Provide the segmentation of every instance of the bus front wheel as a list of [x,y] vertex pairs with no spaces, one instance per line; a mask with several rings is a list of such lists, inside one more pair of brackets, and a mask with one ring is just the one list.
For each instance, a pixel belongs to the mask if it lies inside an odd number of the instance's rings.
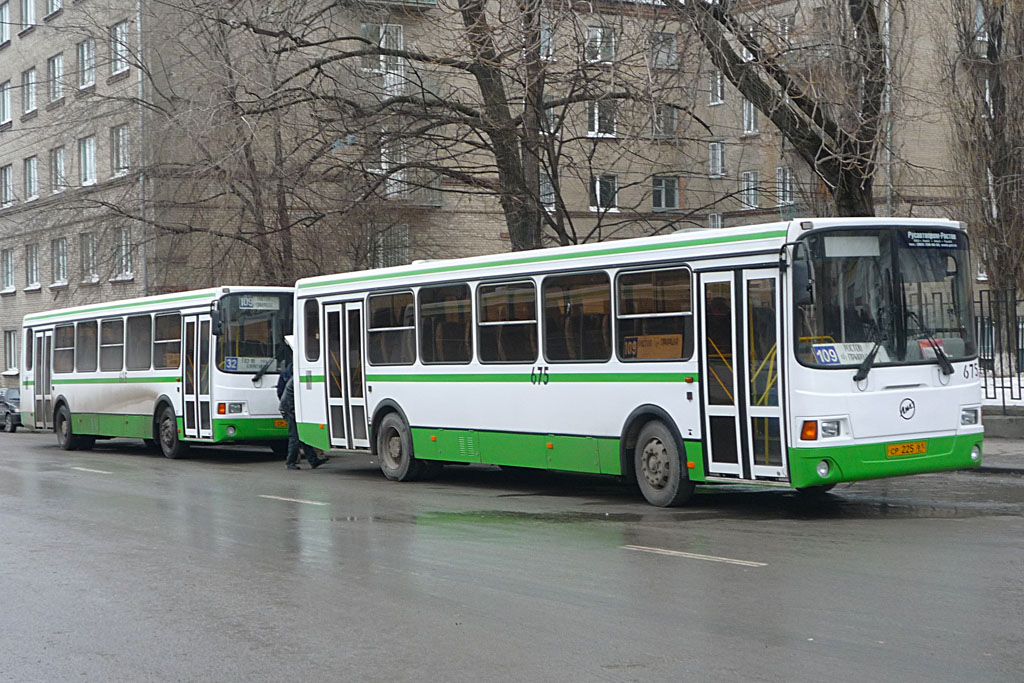
[[377,431],[377,453],[380,460],[380,467],[387,479],[398,481],[411,481],[419,478],[422,471],[422,462],[414,458],[411,433],[404,421],[397,413],[390,413],[383,418]]
[[165,457],[172,459],[182,458],[188,451],[188,445],[178,439],[177,421],[173,409],[169,406],[164,406],[158,419],[158,430],[160,450]]
[[58,409],[54,419],[54,430],[57,437],[59,447],[64,450],[79,450],[83,445],[83,439],[73,433],[69,410],[66,405],[61,404]]
[[637,483],[644,497],[650,504],[661,507],[671,507],[685,504],[691,497],[696,485],[690,481],[680,449],[672,433],[664,423],[654,420],[646,424],[641,430],[634,451],[634,464]]

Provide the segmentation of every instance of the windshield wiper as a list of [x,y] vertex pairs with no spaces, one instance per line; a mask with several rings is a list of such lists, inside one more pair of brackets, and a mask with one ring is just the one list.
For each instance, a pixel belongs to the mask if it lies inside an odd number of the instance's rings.
[[932,332],[923,322],[920,317],[915,311],[907,310],[906,315],[908,319],[915,321],[925,339],[929,344],[935,354],[936,360],[944,375],[951,375],[954,371],[952,364],[943,348],[934,336]]
[[853,378],[855,382],[859,382],[865,379],[868,375],[876,357],[877,353],[881,346],[882,342],[881,337],[878,337],[875,342],[873,347],[869,353],[860,364],[856,373]]
[[[280,360],[283,354],[281,349],[279,346],[277,353],[266,362],[255,374],[252,379],[253,384],[254,383],[258,382],[267,372],[272,364],[273,364]],[[282,346],[286,346],[283,343]]]

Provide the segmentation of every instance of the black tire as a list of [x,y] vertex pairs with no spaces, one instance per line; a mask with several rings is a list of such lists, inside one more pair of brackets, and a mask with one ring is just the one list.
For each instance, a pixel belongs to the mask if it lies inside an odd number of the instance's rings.
[[278,457],[283,459],[287,457],[288,445],[288,441],[271,441],[269,445],[273,453]]
[[9,433],[16,433],[17,425],[15,424],[11,413],[6,413],[4,420],[4,430]]
[[642,494],[650,504],[660,507],[672,507],[684,504],[692,497],[696,485],[689,480],[684,458],[681,455],[681,449],[671,431],[663,422],[655,420],[644,425],[640,432],[634,451],[634,466],[637,483]]
[[423,468],[423,462],[415,459],[410,430],[402,418],[396,413],[389,413],[381,422],[377,432],[377,453],[380,463],[380,467],[386,478],[396,481],[414,481],[422,476]]
[[57,437],[59,447],[65,450],[79,450],[82,445],[82,438],[73,433],[72,424],[70,413],[66,405],[61,404],[56,413],[54,419],[54,431]]
[[156,428],[160,450],[165,457],[172,459],[183,458],[187,453],[190,446],[178,439],[177,421],[173,409],[169,406],[164,406],[157,419]]
[[441,461],[431,461],[421,461],[423,469],[419,478],[424,481],[433,480],[437,478],[443,471],[444,467],[444,463]]
[[156,439],[149,438],[151,439],[143,439],[144,448],[148,451],[155,452],[159,450]]

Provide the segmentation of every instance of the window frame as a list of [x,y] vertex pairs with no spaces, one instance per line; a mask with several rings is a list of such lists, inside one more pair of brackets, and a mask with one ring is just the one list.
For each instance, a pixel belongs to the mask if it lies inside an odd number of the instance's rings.
[[[589,210],[592,212],[610,212],[615,213],[619,211],[618,196],[618,178],[617,174],[604,173],[591,176],[588,191],[588,198]],[[601,180],[611,178],[614,185],[612,193],[611,202],[610,206],[603,206],[601,190]]]
[[[177,370],[181,369],[183,336],[182,327],[182,315],[178,310],[169,312],[153,314],[152,335],[152,351],[151,362],[154,370]],[[176,342],[177,346],[178,361],[175,365],[162,364],[157,366],[158,352],[158,347],[172,347]],[[159,321],[166,318],[178,318],[178,325],[173,328],[177,333],[177,337],[158,338]],[[163,357],[167,356],[168,352],[173,353],[173,351],[163,350]]]
[[14,248],[3,248],[0,252],[0,287],[4,292],[15,291],[14,258]]
[[95,38],[90,36],[76,44],[76,50],[78,81],[78,85],[79,89],[84,89],[95,85],[96,81],[96,53]]
[[36,85],[37,81],[36,76],[36,68],[33,66],[22,72],[22,114],[29,114],[37,110]]
[[[587,110],[587,138],[617,138],[617,101],[612,99],[589,100]],[[610,123],[611,131],[602,130],[602,124],[607,124],[609,114],[608,107],[610,107]]]
[[740,180],[740,201],[744,210],[754,210],[759,208],[759,172],[756,170],[741,171]]
[[[615,316],[614,303],[613,276],[609,271],[604,269],[586,269],[588,270],[573,271],[545,274],[540,282],[539,291],[539,300],[541,312],[541,331],[539,343],[539,351],[545,362],[553,365],[578,364],[605,364],[610,362],[615,358],[614,343],[615,336],[614,321]],[[584,359],[552,359],[548,353],[547,317],[546,296],[548,287],[550,282],[586,275],[602,275],[606,279],[608,298],[609,334],[609,354],[607,358],[599,359],[594,358]]]
[[130,69],[130,50],[128,42],[129,28],[130,21],[126,19],[112,25],[110,28],[110,51],[111,77],[126,72]]
[[742,104],[743,135],[748,136],[759,134],[759,110],[755,107],[753,101],[743,97]]
[[9,164],[0,168],[0,208],[5,208],[14,204],[13,165]]
[[67,238],[62,236],[51,240],[51,259],[52,281],[54,285],[64,285],[68,284],[68,257]]
[[34,243],[25,245],[26,253],[26,289],[37,289],[41,286],[39,274],[39,248],[37,243]]
[[[75,373],[81,373],[97,372],[98,368],[99,344],[99,324],[97,320],[78,321],[75,326]],[[92,354],[88,353],[89,349],[88,344],[89,340],[87,336],[83,337],[83,332],[91,327],[94,334],[92,341]],[[91,366],[82,367],[82,360],[91,361]]]
[[[678,176],[652,175],[652,212],[666,212],[677,211],[681,208],[682,178]],[[671,185],[673,196],[673,205],[670,206],[665,204],[665,188],[666,184]],[[660,193],[661,199],[661,206],[657,205],[656,200]],[[662,181],[659,188],[658,181]],[[667,183],[664,181],[672,181]]]
[[[126,360],[124,351],[126,338],[126,325],[124,316],[99,320],[99,371],[104,372],[120,372],[125,370],[125,364]],[[120,324],[120,344],[108,343],[104,341],[104,333],[108,326],[113,323]],[[121,349],[119,355],[120,362],[117,367],[108,367],[105,363],[105,359],[104,350],[117,348]]]
[[711,178],[720,178],[726,175],[725,170],[725,140],[719,140],[708,142],[709,159],[708,176]]
[[[311,362],[319,362],[321,355],[321,308],[319,299],[311,298],[304,301],[302,314],[304,339],[303,338],[304,354],[305,360]],[[310,310],[316,315],[311,324]]]
[[11,82],[9,79],[0,84],[0,125],[11,123],[13,119],[13,111],[11,93],[12,89]]
[[795,204],[795,176],[792,167],[780,166],[776,168],[776,193],[778,206],[791,206]]
[[51,103],[59,101],[64,97],[63,79],[64,75],[63,51],[47,58],[47,89],[48,99]]
[[38,167],[38,160],[36,156],[31,156],[23,160],[23,178],[25,197],[25,201],[31,201],[39,198]]
[[[75,348],[76,332],[74,323],[55,325],[53,330],[52,343],[53,360],[51,364],[53,374],[73,374],[75,366]],[[58,365],[58,353],[62,353],[66,354],[70,351],[70,360],[69,369],[59,369],[64,364]],[[61,336],[62,331],[70,329],[70,338],[71,342],[70,346],[57,346],[62,343]],[[59,357],[63,359],[64,355]]]
[[96,153],[96,135],[92,135],[78,139],[79,155],[79,181],[81,186],[91,186],[97,184]]
[[[380,367],[410,366],[416,364],[418,357],[418,340],[416,305],[416,291],[409,287],[371,293],[367,295],[366,301],[364,305],[366,325],[366,361],[369,366]],[[371,335],[375,333],[379,334],[388,331],[402,331],[411,329],[413,336],[413,352],[411,361],[378,363],[371,360],[371,345],[375,338]],[[372,320],[372,300],[381,297],[391,297],[400,294],[408,294],[412,298],[413,312],[413,324],[388,327],[374,327]]]
[[589,64],[613,64],[616,58],[617,38],[614,27],[600,26],[587,26],[586,37],[584,48],[584,61]]
[[[473,362],[475,357],[474,300],[474,292],[471,283],[466,281],[457,281],[434,285],[425,285],[418,288],[415,301],[416,307],[416,328],[421,331],[418,335],[418,360],[424,365],[467,365]],[[432,290],[457,288],[464,288],[466,295],[464,299],[460,299],[468,304],[468,310],[466,314],[466,330],[469,334],[467,354],[464,360],[427,360],[424,345],[429,341],[432,345],[433,341],[426,338],[425,330],[427,328],[423,314],[423,292]]]
[[[633,267],[622,269],[616,272],[613,284],[614,321],[612,342],[615,360],[625,363],[679,363],[692,361],[697,353],[696,349],[697,321],[694,309],[694,294],[696,286],[692,267],[684,262],[674,264],[660,264],[656,267],[646,266]],[[681,313],[641,314],[621,314],[620,309],[620,281],[622,276],[626,276],[644,273],[683,270],[689,274],[690,290],[689,310]],[[619,353],[621,349],[618,340],[620,327],[619,319],[626,319],[685,317],[690,317],[690,328],[691,338],[689,346],[689,353],[681,358],[669,359],[655,359],[625,358]],[[687,342],[684,337],[682,350],[687,351]]]
[[[150,313],[145,314],[129,315],[125,317],[125,344],[126,348],[125,359],[125,370],[148,372],[153,369],[153,340],[154,336],[153,317]],[[141,330],[141,326],[133,326],[133,321],[143,320],[147,320],[147,336],[144,342],[135,339],[133,333],[134,328]],[[131,356],[127,349],[146,350],[146,365],[130,364]]]
[[18,353],[19,330],[4,330],[5,368],[6,371],[17,371],[19,358]]
[[[511,279],[487,280],[476,283],[475,293],[476,305],[476,314],[474,318],[475,330],[477,341],[476,358],[479,363],[489,365],[520,365],[535,364],[541,356],[540,343],[540,315],[538,311],[539,289],[537,281],[530,277]],[[481,337],[481,327],[515,326],[524,326],[532,324],[535,345],[534,358],[527,360],[486,360],[481,356],[482,345],[479,341]],[[520,284],[524,285],[529,284],[532,290],[533,298],[533,320],[480,321],[480,317],[485,309],[482,301],[483,289]]]

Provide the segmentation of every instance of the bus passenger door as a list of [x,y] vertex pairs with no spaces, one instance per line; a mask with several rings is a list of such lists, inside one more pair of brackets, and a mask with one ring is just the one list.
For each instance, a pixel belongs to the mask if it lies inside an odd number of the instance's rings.
[[742,278],[744,307],[742,328],[743,370],[746,386],[744,396],[746,451],[748,455],[750,472],[754,478],[783,479],[786,475],[785,452],[783,448],[780,392],[779,336],[780,324],[778,292],[778,270],[774,269],[744,270]]
[[737,398],[737,356],[735,352],[735,318],[734,274],[730,272],[701,274],[701,335],[703,363],[702,389],[705,409],[705,441],[708,451],[708,470],[711,475],[742,476],[739,448],[740,442],[740,404]]
[[52,330],[35,332],[35,352],[33,376],[34,414],[34,428],[49,430],[53,428],[52,390],[51,379],[51,364]]
[[364,366],[365,362],[363,347],[363,306],[362,302],[344,304],[345,315],[346,365],[346,394],[348,398],[347,413],[349,420],[351,443],[349,448],[369,448]]
[[183,327],[184,361],[182,365],[182,381],[184,397],[183,407],[184,436],[191,439],[212,438],[210,370],[210,316],[204,315],[183,315]]
[[329,444],[336,448],[349,448],[346,427],[345,395],[346,378],[343,370],[345,366],[343,354],[344,345],[342,343],[343,334],[342,325],[344,306],[340,304],[324,306],[326,332],[325,377],[327,389]]

